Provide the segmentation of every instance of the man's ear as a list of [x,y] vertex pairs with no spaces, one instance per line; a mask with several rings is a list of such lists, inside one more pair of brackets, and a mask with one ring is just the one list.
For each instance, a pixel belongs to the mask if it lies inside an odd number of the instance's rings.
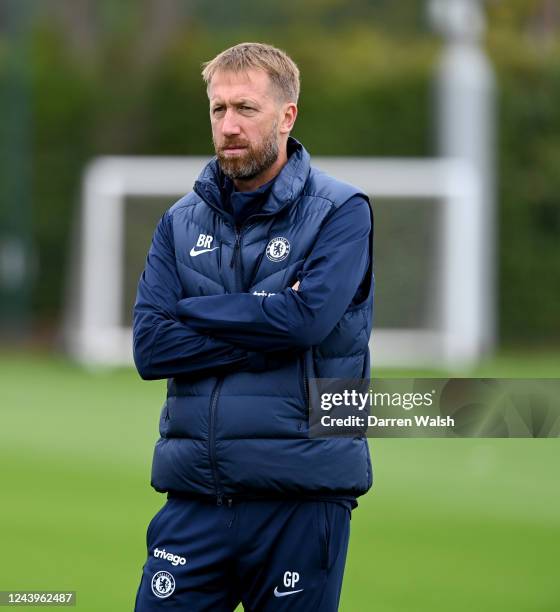
[[280,133],[284,134],[286,133],[290,133],[297,117],[298,109],[296,104],[292,102],[287,103],[283,106],[280,124]]

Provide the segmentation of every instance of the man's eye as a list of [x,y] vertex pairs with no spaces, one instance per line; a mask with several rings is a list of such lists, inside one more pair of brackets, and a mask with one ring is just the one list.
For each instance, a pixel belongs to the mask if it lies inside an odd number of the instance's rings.
[[222,112],[223,111],[223,107],[214,107],[212,111],[212,114],[218,114]]
[[243,111],[252,111],[255,110],[251,107],[244,105],[242,105],[238,108]]

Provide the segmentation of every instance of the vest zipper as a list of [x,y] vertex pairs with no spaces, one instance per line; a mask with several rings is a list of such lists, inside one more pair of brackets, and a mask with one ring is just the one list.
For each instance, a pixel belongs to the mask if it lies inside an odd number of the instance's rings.
[[212,472],[214,477],[217,505],[221,507],[223,496],[217,467],[216,458],[215,429],[216,415],[216,410],[219,393],[223,380],[224,379],[219,379],[216,384],[212,393],[211,398],[209,412],[209,454]]
[[243,231],[251,226],[246,224],[246,219],[239,229],[235,227],[235,242],[230,264],[230,268],[234,268],[237,258],[239,261],[239,267],[236,268],[235,276],[236,280],[236,288],[238,292],[244,292],[243,283],[243,272],[242,249],[242,239]]
[[230,262],[230,268],[233,268],[237,255],[238,251],[240,248],[240,244],[241,232],[236,229],[234,249],[233,248],[232,256]]
[[306,357],[307,353],[303,353],[303,368],[304,388],[304,392],[306,403],[306,407],[310,413],[311,412],[311,408],[309,400],[308,380],[307,369],[307,361]]

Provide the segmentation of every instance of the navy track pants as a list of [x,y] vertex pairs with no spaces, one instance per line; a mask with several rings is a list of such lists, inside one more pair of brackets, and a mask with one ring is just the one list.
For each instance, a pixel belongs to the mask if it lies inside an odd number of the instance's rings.
[[147,557],[136,599],[135,612],[145,612],[165,610],[232,612],[241,601],[246,612],[275,611],[333,612],[338,609],[349,536],[350,511],[341,504],[327,501],[295,501],[291,500],[237,501],[219,506],[214,503],[170,497],[151,521],[147,530]]

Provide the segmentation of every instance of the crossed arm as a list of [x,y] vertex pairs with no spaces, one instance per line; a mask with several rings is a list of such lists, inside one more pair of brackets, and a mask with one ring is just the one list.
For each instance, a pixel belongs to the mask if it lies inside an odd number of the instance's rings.
[[168,378],[181,375],[196,375],[211,374],[225,368],[231,370],[246,370],[250,368],[251,356],[244,350],[224,340],[216,339],[195,330],[177,316],[175,307],[181,296],[181,285],[176,266],[170,215],[166,211],[156,228],[143,272],[139,282],[133,316],[133,352],[135,364],[141,377],[146,380]]
[[246,293],[228,294],[180,299],[180,283],[175,266],[170,220],[166,212],[156,230],[144,272],[140,280],[134,314],[134,355],[137,368],[143,378],[149,379],[191,374],[212,374],[218,371],[263,370],[266,355],[276,351],[301,350],[320,343],[333,329],[357,293],[369,267],[371,213],[367,201],[360,197],[354,197],[337,210],[322,227],[317,240],[302,269],[294,286],[265,298]]

